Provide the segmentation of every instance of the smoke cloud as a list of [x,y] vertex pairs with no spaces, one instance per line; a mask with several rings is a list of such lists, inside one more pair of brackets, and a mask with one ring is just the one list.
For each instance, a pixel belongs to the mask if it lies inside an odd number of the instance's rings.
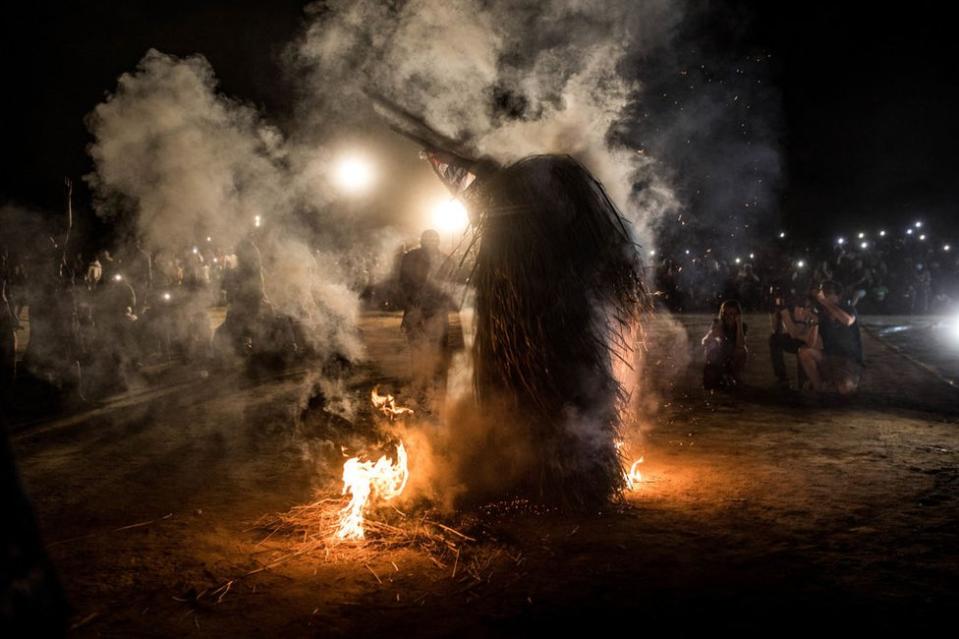
[[[87,178],[97,195],[100,214],[128,224],[149,250],[176,253],[210,235],[219,246],[232,247],[245,237],[254,237],[262,255],[267,296],[277,309],[305,323],[317,350],[357,358],[362,350],[355,330],[359,307],[356,293],[349,288],[353,277],[345,250],[334,250],[344,241],[328,193],[329,159],[320,151],[294,146],[250,106],[218,93],[213,69],[201,55],[181,59],[150,50],[134,71],[120,76],[116,90],[88,116],[88,126],[96,141],[88,148],[97,170]],[[360,254],[366,248],[350,244]]]
[[[396,242],[389,234],[370,233],[369,214],[339,206],[330,181],[333,147],[346,130],[381,139],[384,153],[415,163],[412,149],[390,139],[371,111],[369,95],[382,95],[423,117],[434,128],[505,164],[535,153],[567,153],[577,158],[601,180],[622,212],[634,223],[637,240],[651,247],[665,220],[699,214],[701,229],[733,224],[742,235],[773,207],[779,174],[775,118],[765,117],[776,100],[765,87],[755,88],[766,72],[735,73],[739,60],[715,58],[701,48],[703,68],[696,72],[689,55],[675,52],[703,35],[686,27],[692,14],[687,3],[658,0],[593,3],[576,0],[518,3],[505,0],[410,0],[405,2],[331,0],[308,5],[304,34],[288,48],[286,61],[300,100],[283,132],[249,105],[218,93],[214,70],[201,55],[181,59],[150,50],[135,71],[122,75],[114,92],[88,117],[96,172],[89,177],[102,215],[127,223],[151,250],[177,251],[207,234],[230,246],[255,232],[267,277],[267,296],[281,309],[306,323],[320,348],[359,357],[357,272],[382,271],[383,259],[368,260]],[[460,441],[466,431],[485,432],[481,416],[459,414]],[[448,445],[433,438],[422,447]]]
[[337,102],[352,105],[363,103],[362,91],[383,95],[423,117],[434,128],[450,137],[468,140],[478,152],[507,163],[535,153],[569,153],[583,162],[605,185],[616,203],[643,233],[650,222],[679,206],[656,160],[614,140],[614,134],[630,104],[641,98],[642,86],[623,66],[627,58],[662,45],[683,14],[667,1],[598,3],[563,0],[520,6],[513,2],[433,1],[419,0],[398,4],[362,0],[358,2],[328,2],[311,5],[312,22],[293,53],[296,62],[308,71],[309,84],[324,105],[331,106],[325,87],[335,85],[348,95]]

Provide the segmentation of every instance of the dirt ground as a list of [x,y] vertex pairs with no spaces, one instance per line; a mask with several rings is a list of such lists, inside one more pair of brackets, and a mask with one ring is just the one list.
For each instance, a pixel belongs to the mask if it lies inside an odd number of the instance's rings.
[[[957,391],[870,335],[864,336],[868,367],[861,396],[845,404],[774,391],[762,316],[750,316],[748,389],[736,395],[707,396],[699,389],[696,344],[710,321],[706,316],[683,316],[678,326],[662,317],[651,324],[648,375],[658,381],[658,409],[643,430],[643,481],[622,505],[584,516],[504,507],[481,514],[481,536],[465,550],[463,564],[435,561],[418,549],[365,552],[347,547],[331,556],[300,556],[236,582],[221,599],[197,595],[289,555],[296,541],[252,529],[258,518],[308,502],[337,469],[320,468],[294,425],[311,378],[298,372],[254,383],[236,375],[185,373],[178,383],[125,396],[95,410],[16,430],[12,438],[24,482],[73,608],[73,634],[80,636],[368,636],[518,636],[579,630],[694,635],[730,630],[750,635],[856,632],[882,635],[923,632],[953,619],[959,596],[959,443]],[[357,369],[347,386],[359,399],[376,383],[402,385],[407,361],[397,315],[368,314],[362,324],[371,362]]]

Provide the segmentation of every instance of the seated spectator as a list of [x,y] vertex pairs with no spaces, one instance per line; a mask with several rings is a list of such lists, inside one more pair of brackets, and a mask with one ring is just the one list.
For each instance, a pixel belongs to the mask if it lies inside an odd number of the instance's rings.
[[[772,332],[769,343],[772,367],[780,388],[789,389],[789,381],[785,366],[784,353],[796,354],[798,358],[799,349],[805,347],[822,350],[816,326],[816,319],[810,303],[800,303],[799,299],[785,300],[780,296],[776,301],[776,307],[772,317]],[[801,388],[806,377],[800,363],[797,373],[797,386]]]
[[839,302],[843,287],[836,282],[828,280],[822,283],[816,295],[819,319],[816,331],[822,341],[822,351],[805,345],[799,349],[800,362],[815,391],[820,392],[833,391],[843,395],[853,394],[858,389],[863,369],[863,357],[861,337],[856,310],[851,304]]
[[742,310],[738,301],[726,300],[721,305],[718,317],[714,319],[711,328],[702,340],[705,358],[703,381],[704,388],[708,390],[732,388],[741,384],[747,358],[747,352],[745,338],[747,328],[742,319]]

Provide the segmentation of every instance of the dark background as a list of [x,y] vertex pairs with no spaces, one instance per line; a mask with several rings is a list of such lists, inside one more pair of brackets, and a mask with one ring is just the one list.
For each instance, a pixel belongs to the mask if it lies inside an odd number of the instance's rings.
[[[955,179],[959,105],[953,25],[942,9],[917,3],[881,10],[877,4],[735,2],[708,2],[686,34],[701,41],[701,47],[684,53],[691,61],[719,50],[725,56],[769,55],[770,66],[762,72],[777,93],[774,138],[784,165],[766,221],[799,236],[831,235],[840,226],[896,227],[919,217],[945,234],[952,232],[959,182]],[[225,93],[253,103],[281,128],[292,113],[293,83],[277,62],[285,45],[295,38],[304,23],[303,1],[241,2],[131,2],[42,3],[5,9],[2,58],[6,111],[4,131],[5,163],[0,200],[42,209],[60,209],[62,176],[80,177],[92,169],[84,147],[90,142],[83,120],[124,71],[132,70],[149,47],[180,56],[200,52],[210,60]],[[80,192],[79,206],[88,206],[89,197]]]

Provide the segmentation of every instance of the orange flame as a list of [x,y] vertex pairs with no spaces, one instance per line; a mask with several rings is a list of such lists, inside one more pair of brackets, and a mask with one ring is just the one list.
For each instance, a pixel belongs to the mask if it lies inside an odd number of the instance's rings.
[[402,494],[409,477],[407,452],[401,442],[397,447],[395,464],[385,454],[376,461],[361,461],[358,456],[345,461],[343,473],[343,495],[349,493],[351,497],[350,502],[341,510],[336,538],[347,540],[361,540],[365,538],[364,519],[364,512],[372,497],[387,501]]
[[371,393],[371,401],[373,406],[392,421],[399,417],[411,415],[415,412],[412,409],[401,406],[396,406],[394,396],[390,394],[382,395],[378,394],[378,387],[374,387]]
[[630,470],[625,475],[627,486],[627,490],[634,490],[638,488],[640,483],[642,480],[642,475],[638,468],[638,466],[644,462],[644,458],[642,456],[631,465]]
[[[397,446],[395,463],[385,455],[375,461],[361,461],[360,457],[349,458],[343,465],[343,495],[350,494],[350,501],[340,512],[336,538],[347,540],[361,540],[365,538],[364,514],[372,499],[387,501],[399,496],[403,491],[409,478],[408,457],[404,446],[401,441]],[[371,401],[375,409],[386,416],[393,422],[396,418],[414,414],[411,409],[396,405],[393,395],[380,395],[375,387],[371,393]]]

